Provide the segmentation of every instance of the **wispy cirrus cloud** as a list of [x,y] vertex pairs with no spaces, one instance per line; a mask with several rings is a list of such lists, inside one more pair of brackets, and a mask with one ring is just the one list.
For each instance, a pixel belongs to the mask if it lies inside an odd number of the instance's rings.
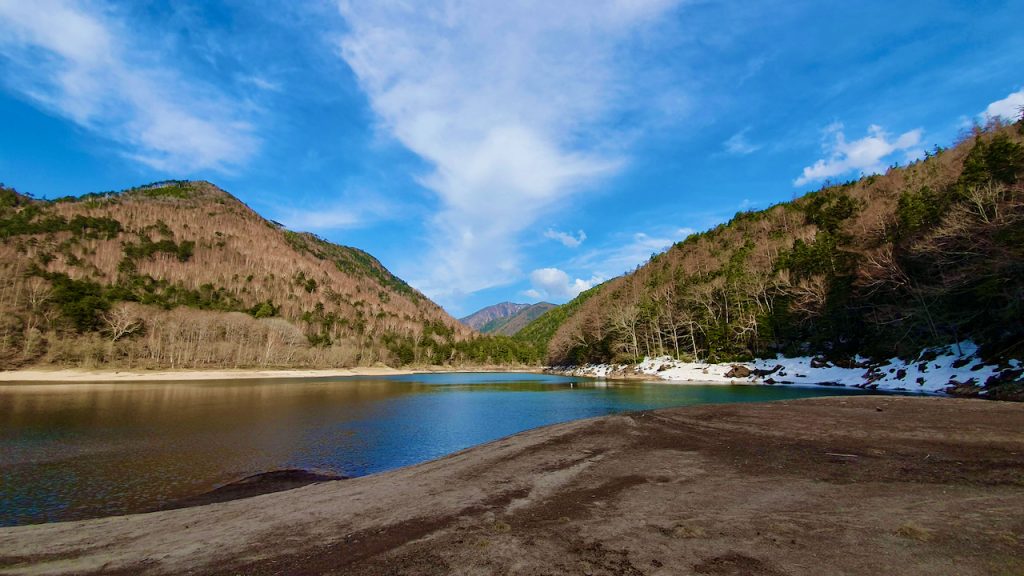
[[694,233],[695,229],[686,227],[668,229],[662,228],[651,231],[634,233],[622,240],[605,247],[595,248],[570,261],[570,268],[593,271],[594,277],[609,278],[623,274],[648,261],[652,255],[662,252]]
[[569,248],[577,248],[586,240],[587,236],[585,232],[581,230],[574,234],[555,230],[550,228],[544,232],[544,237],[550,239],[557,241]]
[[365,228],[383,221],[397,220],[407,215],[407,206],[393,201],[385,197],[367,190],[354,190],[343,194],[338,198],[328,202],[321,201],[313,203],[303,202],[298,205],[286,206],[276,206],[275,211],[276,217],[293,230],[327,231]]
[[747,137],[749,131],[749,127],[738,132],[725,141],[723,145],[726,152],[730,154],[743,156],[751,154],[759,149],[763,146],[751,143]]
[[430,267],[413,280],[432,297],[453,296],[511,282],[521,274],[518,235],[554,206],[620,170],[628,158],[615,145],[609,118],[626,107],[643,106],[642,88],[630,88],[631,61],[629,47],[638,31],[652,25],[676,5],[676,0],[616,0],[496,3],[480,0],[455,2],[410,2],[338,3],[350,28],[340,42],[340,53],[356,75],[384,131],[427,162],[431,169],[418,180],[437,195],[440,206],[432,220]]
[[236,112],[237,104],[211,86],[187,78],[172,66],[171,59],[148,49],[158,44],[119,19],[116,10],[102,3],[65,0],[0,0],[0,70],[7,88],[47,110],[121,144],[124,155],[164,172],[183,173],[204,169],[227,170],[245,163],[260,145],[251,124]]
[[881,127],[877,125],[868,126],[868,136],[852,141],[847,141],[841,123],[835,123],[826,128],[826,143],[824,147],[829,157],[817,160],[813,165],[804,168],[801,175],[793,181],[795,186],[801,186],[839,176],[851,174],[856,175],[882,173],[893,159],[894,153],[903,152],[902,160],[911,161],[920,157],[924,153],[920,147],[922,133],[921,129],[910,130],[894,138]]

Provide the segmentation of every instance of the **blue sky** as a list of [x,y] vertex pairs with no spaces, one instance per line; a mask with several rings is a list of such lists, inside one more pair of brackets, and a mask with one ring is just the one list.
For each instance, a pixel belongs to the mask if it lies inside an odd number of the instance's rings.
[[827,179],[844,180],[910,161],[935,145],[948,146],[969,126],[993,116],[1013,117],[1023,103],[1024,3],[1008,1],[727,2],[660,0],[278,2],[243,0],[198,1],[0,0],[0,181],[43,198],[121,188],[162,179],[207,179],[230,191],[268,218],[368,251],[457,316],[502,300],[563,302],[583,289],[633,268],[674,241],[727,220],[738,210],[764,207],[819,187]]

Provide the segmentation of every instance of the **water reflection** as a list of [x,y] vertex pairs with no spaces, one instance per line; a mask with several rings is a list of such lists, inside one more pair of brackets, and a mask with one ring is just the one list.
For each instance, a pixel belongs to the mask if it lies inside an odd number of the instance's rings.
[[295,467],[326,470],[347,475],[362,475],[416,463],[540,425],[625,411],[701,403],[753,401],[855,393],[847,390],[617,383],[528,374],[431,374],[393,377],[289,380],[0,386],[0,526],[118,514],[151,509],[167,501],[203,492],[223,483],[268,469]]

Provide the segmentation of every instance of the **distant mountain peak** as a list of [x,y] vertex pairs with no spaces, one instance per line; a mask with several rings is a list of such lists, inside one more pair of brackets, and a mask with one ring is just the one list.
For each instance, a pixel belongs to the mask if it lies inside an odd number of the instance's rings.
[[547,302],[542,302],[534,304],[523,304],[508,302],[503,302],[482,309],[460,320],[465,324],[483,333],[512,336],[535,319],[556,306]]
[[465,317],[458,319],[464,324],[478,331],[491,321],[510,317],[530,306],[530,304],[515,303],[506,301],[483,308]]

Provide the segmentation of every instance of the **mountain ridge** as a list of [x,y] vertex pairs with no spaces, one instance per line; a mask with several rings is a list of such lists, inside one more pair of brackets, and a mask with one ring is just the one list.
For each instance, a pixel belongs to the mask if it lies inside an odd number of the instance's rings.
[[640,358],[666,355],[693,361],[737,361],[759,356],[821,354],[845,363],[858,354],[882,358],[912,356],[933,345],[947,345],[970,337],[979,343],[985,357],[1004,358],[1024,351],[1024,131],[1024,119],[1012,125],[996,121],[965,135],[950,149],[936,148],[919,161],[842,184],[827,183],[821,189],[762,210],[738,212],[732,220],[681,241],[629,274],[614,278],[538,318],[515,337],[543,350],[548,364],[569,365],[637,362]]
[[529,307],[531,304],[517,303],[505,301],[482,308],[473,313],[459,319],[459,321],[473,329],[479,330],[491,321],[507,318]]
[[535,304],[530,305],[507,317],[494,319],[487,323],[478,330],[482,333],[498,335],[513,336],[535,319],[557,306],[547,302],[540,302]]
[[333,244],[310,233],[291,231],[262,217],[231,194],[205,181],[164,181],[117,192],[94,193],[41,201],[6,187],[0,188],[0,260],[0,315],[0,365],[7,368],[36,363],[170,367],[229,366],[343,366],[360,364],[453,361],[461,357],[456,347],[472,337],[472,332],[361,249]]
[[547,302],[539,302],[521,310],[515,314],[506,318],[493,321],[484,326],[480,331],[486,334],[513,336],[534,320],[557,306]]

